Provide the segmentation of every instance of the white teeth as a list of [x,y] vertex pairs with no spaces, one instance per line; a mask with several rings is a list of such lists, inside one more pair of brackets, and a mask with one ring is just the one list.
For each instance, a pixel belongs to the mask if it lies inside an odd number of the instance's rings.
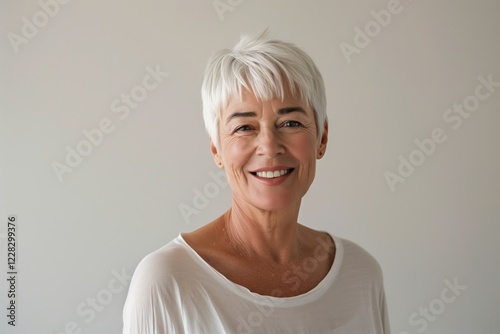
[[290,171],[288,170],[278,170],[276,171],[270,171],[256,172],[257,176],[265,178],[275,178],[286,174]]

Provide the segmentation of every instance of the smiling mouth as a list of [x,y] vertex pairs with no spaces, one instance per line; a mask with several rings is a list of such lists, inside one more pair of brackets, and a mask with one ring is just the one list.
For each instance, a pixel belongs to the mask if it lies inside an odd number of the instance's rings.
[[294,169],[292,168],[288,169],[287,169],[272,171],[266,171],[252,172],[250,173],[258,177],[270,179],[280,177],[287,174],[291,173]]

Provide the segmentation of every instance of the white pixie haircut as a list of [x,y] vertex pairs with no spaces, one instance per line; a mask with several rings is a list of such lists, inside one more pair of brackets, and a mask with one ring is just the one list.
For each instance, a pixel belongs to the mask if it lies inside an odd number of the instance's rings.
[[264,101],[279,97],[283,100],[286,92],[285,88],[289,86],[291,95],[298,95],[307,102],[309,107],[313,109],[315,116],[318,140],[322,137],[325,122],[327,122],[325,89],[322,76],[310,56],[293,44],[267,38],[267,29],[257,36],[242,35],[240,41],[231,49],[222,49],[215,53],[208,62],[206,68],[201,90],[203,106],[203,115],[206,129],[215,146],[219,148],[219,135],[218,131],[221,109],[226,108],[231,98],[237,96],[242,100],[242,89],[254,93],[257,99]]

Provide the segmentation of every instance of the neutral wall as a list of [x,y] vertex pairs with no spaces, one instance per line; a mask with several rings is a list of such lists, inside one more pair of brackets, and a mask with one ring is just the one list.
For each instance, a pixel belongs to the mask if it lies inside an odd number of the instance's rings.
[[[0,280],[0,333],[120,333],[122,324],[121,314],[131,274],[142,257],[173,239],[180,232],[193,230],[211,221],[229,207],[230,194],[222,179],[216,182],[210,174],[219,172],[210,156],[201,114],[200,87],[204,65],[213,51],[234,45],[242,32],[257,33],[269,26],[272,37],[296,43],[313,57],[324,76],[327,90],[330,137],[326,156],[319,163],[315,182],[303,202],[300,223],[350,239],[372,252],[383,268],[392,333],[499,333],[499,238],[500,198],[499,159],[500,87],[500,2],[454,0],[432,1],[391,0],[361,1],[219,0],[220,16],[212,0],[182,1],[85,1],[25,0],[1,3],[0,180],[0,260],[3,278],[7,271],[7,218],[17,215],[17,327],[7,325],[7,279]],[[95,144],[88,144],[84,131],[92,132]],[[127,106],[124,98],[132,92],[137,98]],[[69,153],[72,149],[83,153],[81,160]],[[156,71],[156,80],[144,78]]]

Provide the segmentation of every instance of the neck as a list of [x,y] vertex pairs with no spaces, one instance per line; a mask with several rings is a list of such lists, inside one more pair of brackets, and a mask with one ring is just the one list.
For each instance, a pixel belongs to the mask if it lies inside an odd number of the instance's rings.
[[297,221],[300,203],[286,209],[275,211],[267,211],[241,204],[233,198],[232,208],[227,211],[222,220],[230,243],[239,254],[251,259],[257,259],[271,262],[277,264],[287,263],[301,255],[301,241],[300,226]]

